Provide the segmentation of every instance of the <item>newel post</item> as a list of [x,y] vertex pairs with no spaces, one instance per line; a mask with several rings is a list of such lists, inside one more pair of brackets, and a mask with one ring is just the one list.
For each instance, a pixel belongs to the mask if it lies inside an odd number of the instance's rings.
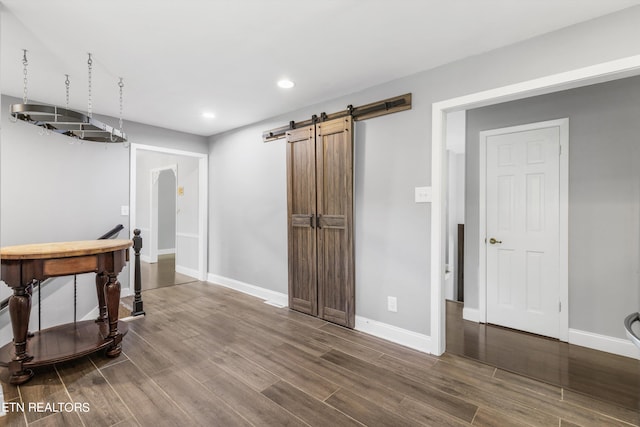
[[145,315],[143,308],[143,302],[141,296],[141,277],[140,256],[140,252],[142,248],[142,238],[140,237],[140,229],[134,229],[133,246],[135,254],[134,269],[134,288],[135,294],[133,304],[133,309],[131,313],[132,316]]

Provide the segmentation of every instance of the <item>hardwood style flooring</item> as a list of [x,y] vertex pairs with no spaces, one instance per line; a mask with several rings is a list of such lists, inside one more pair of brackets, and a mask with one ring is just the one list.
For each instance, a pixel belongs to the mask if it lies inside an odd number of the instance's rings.
[[619,426],[640,425],[638,411],[592,398],[453,354],[435,357],[283,308],[273,307],[256,298],[222,287],[201,282],[178,285],[143,292],[146,316],[129,321],[130,330],[123,341],[123,353],[118,359],[108,359],[98,354],[38,371],[30,382],[18,387],[7,385],[7,369],[0,370],[5,401],[12,404],[76,402],[90,409],[67,412],[9,411],[0,423],[12,426],[252,426],[405,426],[422,425],[445,426]]
[[552,339],[497,326],[466,321],[462,319],[462,303],[447,301],[447,352],[474,359],[505,370],[561,387],[567,392],[575,392],[594,397],[599,400],[606,401],[634,410],[640,410],[640,361],[562,342]]
[[141,274],[143,278],[142,291],[192,282],[198,280],[191,277],[175,272],[175,254],[168,254],[166,255],[158,255],[158,263],[151,263],[141,262]]

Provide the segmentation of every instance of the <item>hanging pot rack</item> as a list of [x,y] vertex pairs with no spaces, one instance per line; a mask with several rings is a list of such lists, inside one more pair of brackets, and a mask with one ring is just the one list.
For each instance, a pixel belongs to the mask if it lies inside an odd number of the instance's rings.
[[89,141],[111,143],[121,143],[127,141],[125,133],[120,130],[101,122],[82,113],[57,106],[34,104],[11,104],[10,111],[11,116],[18,120],[24,121],[43,128],[53,132],[76,138],[80,140]]
[[10,105],[10,115],[14,121],[23,121],[41,127],[47,131],[61,134],[84,141],[88,141],[108,143],[127,143],[127,138],[122,128],[123,123],[122,116],[122,93],[124,85],[121,77],[118,84],[120,92],[120,110],[119,129],[113,127],[93,118],[91,93],[92,61],[91,54],[89,54],[88,67],[89,87],[88,110],[86,114],[68,108],[69,98],[69,75],[66,75],[66,108],[53,105],[35,104],[28,103],[27,96],[27,67],[28,63],[26,55],[27,51],[23,50],[23,60],[24,88],[23,103]]

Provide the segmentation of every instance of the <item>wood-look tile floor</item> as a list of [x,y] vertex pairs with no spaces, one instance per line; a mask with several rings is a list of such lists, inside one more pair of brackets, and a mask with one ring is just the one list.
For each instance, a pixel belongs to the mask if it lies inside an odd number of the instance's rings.
[[192,282],[198,280],[175,271],[175,254],[158,255],[158,262],[154,263],[141,262],[141,274],[143,278],[142,291]]
[[5,425],[54,426],[58,425],[111,426],[306,426],[403,426],[422,425],[445,426],[626,426],[640,424],[638,412],[594,399],[455,355],[435,357],[282,308],[273,307],[256,298],[216,285],[197,282],[178,286],[165,287],[143,292],[146,316],[129,322],[130,331],[123,341],[123,354],[113,361],[97,354],[51,368],[40,369],[30,382],[19,387],[8,386],[6,368],[0,372],[6,401],[18,403],[39,402],[74,402],[88,405],[89,411],[61,412],[10,412],[0,422]]
[[634,410],[640,410],[640,361],[562,342],[552,339],[497,326],[466,321],[462,319],[463,304],[447,300],[447,352],[471,358],[502,369],[562,387],[567,392],[575,392],[613,403]]

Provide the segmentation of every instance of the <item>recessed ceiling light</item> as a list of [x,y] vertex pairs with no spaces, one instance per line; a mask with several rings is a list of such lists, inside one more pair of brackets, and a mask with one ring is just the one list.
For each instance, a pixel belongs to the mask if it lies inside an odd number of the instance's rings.
[[281,88],[288,89],[292,88],[296,85],[295,84],[293,81],[286,79],[281,79],[283,80],[278,81],[277,85]]
[[211,112],[203,112],[201,116],[207,119],[211,119],[215,118],[215,114]]

